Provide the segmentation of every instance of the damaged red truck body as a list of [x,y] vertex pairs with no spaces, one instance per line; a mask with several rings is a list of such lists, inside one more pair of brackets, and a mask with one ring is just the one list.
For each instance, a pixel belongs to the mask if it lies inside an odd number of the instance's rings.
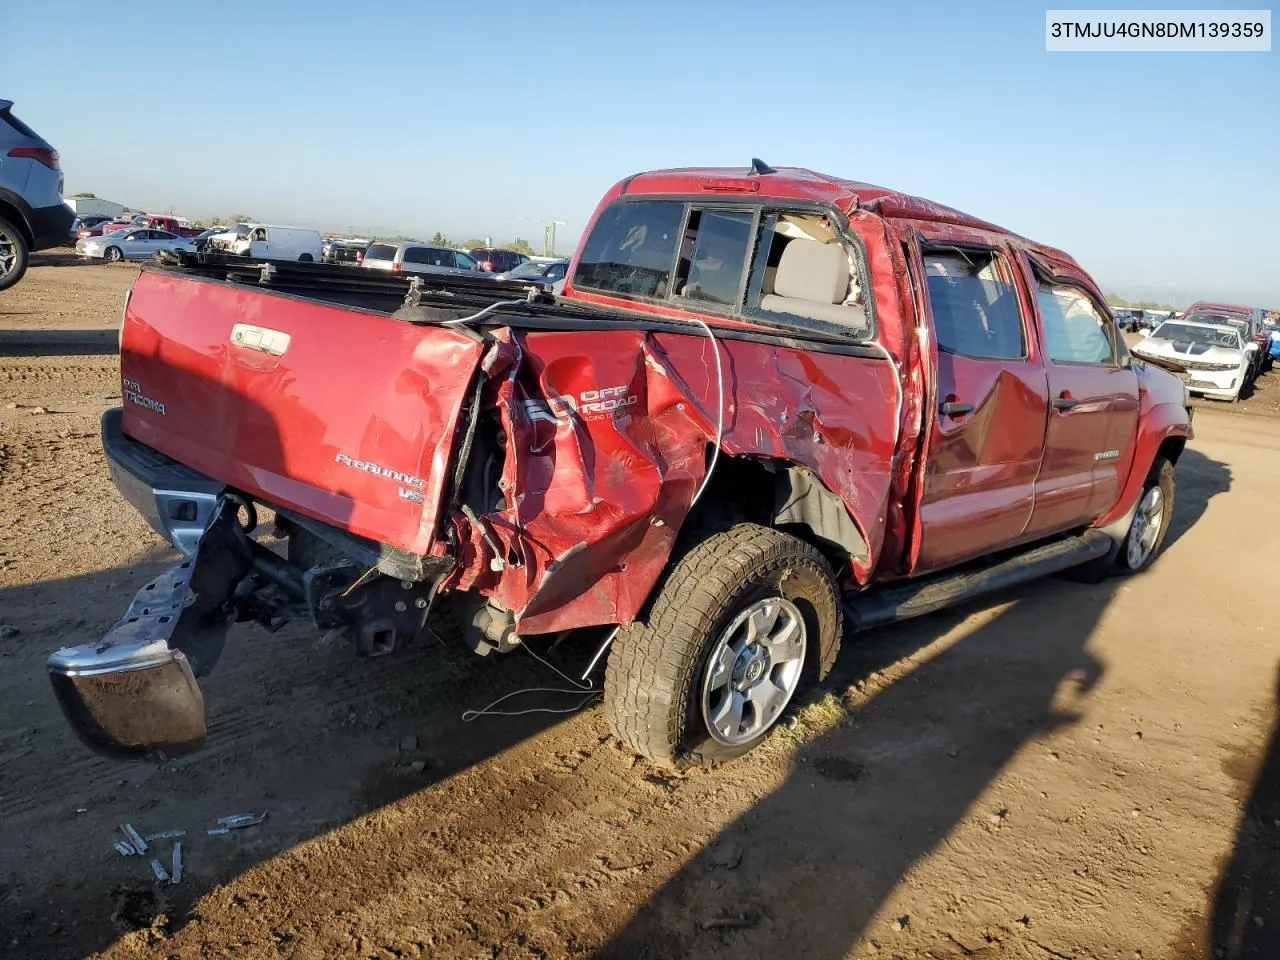
[[616,734],[635,751],[663,763],[713,762],[745,752],[766,736],[805,679],[826,674],[846,632],[924,613],[1069,567],[1089,577],[1144,569],[1158,553],[1173,508],[1174,466],[1191,432],[1186,393],[1175,377],[1132,359],[1096,285],[1069,256],[947,207],[885,189],[754,161],[750,168],[661,171],[624,179],[603,198],[574,258],[562,296],[491,277],[358,277],[329,265],[279,263],[209,254],[176,254],[143,269],[126,303],[120,343],[124,406],[103,417],[104,450],[118,488],[184,556],[178,565],[144,588],[102,641],[60,650],[49,659],[54,689],[75,731],[96,750],[119,756],[165,756],[199,747],[206,729],[198,678],[214,667],[233,622],[253,619],[271,629],[296,618],[348,638],[361,656],[385,655],[428,634],[456,633],[477,654],[504,652],[539,636],[597,627],[606,653],[605,708]]

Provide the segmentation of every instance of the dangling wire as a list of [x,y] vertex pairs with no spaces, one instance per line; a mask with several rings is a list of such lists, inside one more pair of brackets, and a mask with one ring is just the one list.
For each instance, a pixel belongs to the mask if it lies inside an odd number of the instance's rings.
[[[462,722],[470,722],[482,716],[505,716],[512,717],[537,713],[560,714],[569,714],[578,712],[603,691],[589,682],[581,683],[566,674],[553,664],[538,654],[526,644],[522,642],[521,647],[528,652],[530,656],[550,669],[568,683],[572,685],[572,689],[561,687],[531,687],[513,691],[493,701],[486,706],[477,710],[466,710],[461,715]],[[572,707],[557,708],[549,707],[532,707],[519,710],[494,710],[497,706],[514,697],[531,693],[569,694],[582,696],[581,701]]]

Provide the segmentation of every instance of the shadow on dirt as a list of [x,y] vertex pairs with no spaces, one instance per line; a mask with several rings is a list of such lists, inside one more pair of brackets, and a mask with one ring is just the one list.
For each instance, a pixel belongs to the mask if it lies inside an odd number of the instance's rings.
[[[493,663],[475,658],[458,644],[417,645],[396,656],[357,661],[343,645],[323,646],[306,624],[270,634],[254,626],[235,627],[218,670],[202,682],[210,721],[209,746],[200,753],[161,765],[127,765],[93,756],[74,737],[59,714],[43,671],[48,650],[100,636],[122,612],[136,588],[172,561],[158,554],[130,568],[0,591],[0,608],[20,635],[0,645],[0,762],[0,821],[30,852],[0,864],[0,954],[15,957],[79,956],[109,947],[127,926],[144,927],[164,908],[172,931],[192,921],[199,898],[263,861],[539,735],[563,718],[540,713],[483,725],[463,723],[460,714],[522,687],[562,684],[542,666],[517,652]],[[1087,695],[1103,670],[1084,647],[1117,586],[1086,587],[1050,580],[1001,597],[1015,602],[992,621],[923,661],[895,683],[876,678],[879,670],[926,647],[966,612],[946,614],[850,640],[827,688],[841,690],[864,678],[869,699],[848,722],[799,747],[788,783],[744,814],[718,838],[744,850],[737,870],[723,869],[711,844],[648,901],[602,950],[607,957],[662,957],[718,954],[844,957],[890,892],[970,811],[1012,755],[1046,732],[1073,721],[1070,700]],[[145,859],[119,857],[110,847],[125,821],[145,832],[186,829],[187,870],[181,885],[154,886]],[[1231,483],[1227,468],[1188,449],[1179,467],[1179,498],[1171,545]],[[203,832],[225,814],[267,811],[266,823],[220,838]],[[570,642],[554,656],[563,668],[586,661],[590,644]],[[298,873],[294,882],[326,898],[325,877]],[[363,869],[392,877],[400,865],[374,861]]]
[[[986,828],[1002,818],[999,797],[982,798],[1013,755],[1078,717],[1074,705],[1089,694],[1104,669],[1087,651],[1088,640],[1122,581],[1086,586],[1051,580],[1016,590],[995,600],[1013,603],[993,619],[918,663],[911,672],[890,684],[878,675],[881,668],[923,649],[981,604],[847,640],[835,673],[823,686],[838,693],[859,682],[863,697],[847,720],[798,748],[794,771],[784,785],[735,821],[638,910],[597,956],[624,958],[747,956],[845,957],[863,937],[876,940],[893,956],[890,929],[871,931],[867,925],[915,865],[946,840],[958,822],[981,817]],[[1189,449],[1178,465],[1179,489],[1169,547],[1205,512],[1209,498],[1230,488],[1230,470]],[[980,930],[969,943],[962,932],[936,956],[970,956],[989,947]],[[726,870],[724,849],[742,851],[739,865]],[[1007,919],[1010,938],[1021,930],[1016,913]]]
[[[563,685],[548,670],[519,652],[496,664],[475,657],[454,637],[443,645],[422,642],[386,658],[358,659],[348,644],[321,645],[308,625],[291,625],[273,635],[251,624],[234,627],[218,669],[201,681],[210,728],[204,750],[166,763],[126,763],[96,756],[76,739],[57,708],[45,671],[45,658],[57,646],[86,642],[107,631],[139,587],[172,564],[169,554],[156,554],[132,566],[85,577],[0,590],[3,622],[21,633],[0,643],[0,817],[6,836],[23,837],[24,853],[0,863],[0,955],[10,959],[78,956],[105,949],[131,927],[146,930],[160,910],[171,933],[185,926],[198,899],[256,864],[504,751],[564,718],[545,714],[504,719],[500,724],[464,724],[460,715],[519,688]],[[146,857],[121,857],[111,849],[124,822],[144,833],[183,828],[186,874],[180,885],[153,884]],[[204,833],[227,814],[266,811],[267,822],[224,837]],[[533,697],[518,705],[574,706],[582,697]],[[585,658],[581,649],[551,655],[567,671]],[[172,843],[159,841],[149,853],[168,865]]]
[[1280,679],[1278,675],[1273,728],[1265,752],[1253,775],[1252,786],[1243,812],[1232,852],[1224,866],[1213,903],[1209,934],[1212,948],[1208,955],[1219,960],[1272,960],[1280,955],[1280,721]]
[[[60,330],[10,330],[0,330],[0,357],[52,356],[100,356],[115,355],[119,350],[118,329]],[[0,317],[7,316],[0,310]]]

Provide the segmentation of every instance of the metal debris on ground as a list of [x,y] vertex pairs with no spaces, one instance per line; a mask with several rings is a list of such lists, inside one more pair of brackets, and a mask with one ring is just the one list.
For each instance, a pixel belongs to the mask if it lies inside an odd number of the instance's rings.
[[147,843],[137,831],[133,828],[131,824],[126,823],[120,827],[121,831],[126,837],[135,850],[141,854],[146,854],[148,847]]
[[173,829],[147,835],[143,838],[149,843],[160,841],[180,838],[186,836],[186,831],[181,829]]
[[183,866],[182,843],[179,841],[174,844],[171,862],[171,874],[170,883],[175,884],[180,883],[182,876]]
[[161,883],[168,882],[170,878],[168,873],[163,865],[156,859],[152,859],[150,862],[151,869],[156,880]]
[[230,828],[226,827],[215,827],[206,829],[206,834],[211,836],[218,835],[225,835],[230,833]]
[[224,827],[230,829],[242,828],[259,824],[266,819],[267,814],[265,812],[259,815],[249,814],[240,814],[225,816],[218,819],[217,823],[219,827]]
[[133,856],[138,852],[129,843],[122,841],[116,841],[113,845],[114,849],[123,856]]

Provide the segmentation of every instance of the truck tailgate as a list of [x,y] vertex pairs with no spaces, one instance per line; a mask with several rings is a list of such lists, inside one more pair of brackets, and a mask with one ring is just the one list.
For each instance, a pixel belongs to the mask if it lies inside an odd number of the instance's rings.
[[315,302],[245,286],[143,269],[127,302],[121,340],[125,433],[199,471],[264,500],[374,540],[422,554],[430,551],[449,474],[451,450],[483,345],[463,333],[446,327],[417,326],[382,315]]

